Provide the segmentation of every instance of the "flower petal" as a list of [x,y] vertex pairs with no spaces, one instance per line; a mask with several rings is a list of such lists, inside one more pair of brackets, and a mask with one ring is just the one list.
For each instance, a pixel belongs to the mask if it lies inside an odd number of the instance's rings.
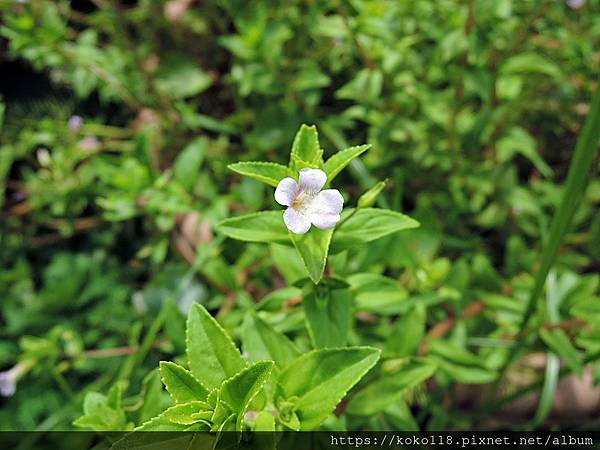
[[288,229],[294,233],[299,234],[304,234],[310,229],[311,225],[311,221],[305,216],[294,209],[290,207],[284,212],[283,217],[285,223]]
[[329,229],[334,228],[337,223],[341,218],[340,214],[321,214],[319,215],[315,215],[311,216],[311,221],[317,228],[322,229]]
[[335,189],[326,189],[328,190],[321,191],[312,201],[307,211],[308,218],[317,228],[326,229],[333,228],[340,219],[340,213],[343,208],[343,198],[339,191]]
[[286,177],[279,182],[274,195],[276,202],[284,206],[291,206],[293,202],[297,192],[298,188],[298,184],[294,179],[290,177]]
[[300,170],[299,179],[299,188],[305,191],[309,191],[316,192],[320,191],[325,184],[327,180],[327,175],[323,170],[317,169],[306,168]]

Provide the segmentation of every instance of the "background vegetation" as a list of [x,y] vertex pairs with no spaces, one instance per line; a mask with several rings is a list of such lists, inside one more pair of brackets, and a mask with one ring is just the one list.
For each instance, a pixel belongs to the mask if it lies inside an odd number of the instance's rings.
[[[251,308],[304,352],[312,347],[304,322],[301,290],[291,285],[307,273],[287,247],[229,241],[214,228],[224,218],[263,209],[277,209],[271,188],[227,170],[227,164],[241,160],[268,160],[285,164],[293,138],[301,123],[316,124],[326,156],[351,145],[370,143],[373,147],[336,179],[337,187],[352,201],[382,178],[389,181],[377,204],[412,215],[422,227],[384,238],[334,258],[330,264],[350,282],[354,307],[348,343],[379,347],[384,353],[376,375],[351,392],[350,408],[344,402],[322,427],[358,429],[470,429],[480,427],[547,426],[597,428],[600,372],[600,232],[598,158],[574,176],[589,183],[529,322],[521,327],[553,216],[561,200],[561,188],[595,90],[600,59],[600,1],[484,0],[197,1],[191,0],[0,0],[0,210],[0,351],[1,429],[72,429],[87,393],[123,389],[123,405],[104,413],[107,423],[91,427],[113,429],[150,418],[168,402],[155,372],[159,360],[172,360],[184,352],[185,315],[194,301],[206,306],[239,344]],[[419,356],[435,364],[435,374],[416,386],[401,385],[402,360]],[[382,402],[361,393],[370,382]]]

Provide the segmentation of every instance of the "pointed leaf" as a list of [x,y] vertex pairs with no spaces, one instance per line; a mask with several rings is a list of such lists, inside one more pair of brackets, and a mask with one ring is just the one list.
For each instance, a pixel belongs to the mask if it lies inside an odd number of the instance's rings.
[[322,153],[319,142],[317,130],[314,125],[310,126],[303,124],[295,137],[292,147],[290,162],[290,166],[297,171],[303,167],[298,167],[298,160],[307,164],[311,167],[319,167],[322,163]]
[[300,420],[302,430],[310,430],[315,428],[330,415],[336,406],[345,395],[375,364],[379,360],[380,350],[369,347],[352,347],[348,348],[315,350],[301,356],[290,366],[282,372],[279,378],[279,386],[282,395],[290,401],[295,396],[295,411]]
[[276,187],[281,179],[291,176],[291,173],[288,167],[278,164],[269,162],[239,162],[234,164],[230,164],[228,168],[239,174],[258,180],[271,186]]
[[170,395],[176,403],[186,403],[191,401],[204,400],[207,398],[209,392],[188,370],[172,362],[160,361],[160,372],[162,381]]
[[270,375],[274,365],[273,361],[260,361],[248,367],[235,376],[224,382],[221,388],[220,397],[223,401],[227,403],[238,416],[236,428],[241,432],[244,415],[251,401],[260,391]]
[[583,369],[579,354],[564,331],[560,329],[549,330],[542,328],[539,332],[540,336],[549,348],[559,355],[571,369],[579,376],[581,376]]
[[303,303],[309,334],[315,348],[332,347],[340,347],[346,345],[351,323],[352,307],[352,293],[347,289],[330,289],[318,287],[313,292],[306,296]]
[[322,230],[314,227],[308,233],[301,235],[295,234],[290,231],[289,234],[298,253],[303,261],[305,266],[312,281],[316,284],[321,280],[324,271],[332,235],[334,229]]
[[238,373],[245,367],[245,363],[233,342],[222,327],[208,312],[204,307],[195,303],[190,310],[187,325],[186,339],[188,364],[193,375],[205,386],[210,389],[220,386],[223,381]]
[[283,216],[281,211],[263,211],[260,212],[232,218],[221,221],[217,226],[218,231],[233,239],[250,242],[275,243],[279,243],[289,245],[290,241],[288,231],[283,221]]
[[406,215],[390,210],[374,208],[357,209],[346,209],[342,214],[342,221],[351,214],[354,213],[348,220],[337,227],[332,244],[332,253],[337,253],[355,245],[367,243],[393,233],[404,230],[418,227],[420,223]]
[[371,147],[370,143],[365,145],[353,146],[340,151],[331,156],[324,164],[323,168],[328,176],[328,182],[331,182],[351,161],[359,156]]
[[208,410],[209,406],[206,402],[200,401],[192,401],[190,402],[184,403],[173,406],[164,411],[163,415],[168,420],[174,423],[185,425],[189,425],[201,421],[202,419],[198,414],[199,412]]
[[250,361],[269,360],[273,360],[279,369],[283,369],[293,362],[300,354],[299,350],[295,346],[286,336],[278,332],[260,318],[254,313],[248,313],[244,322],[242,334],[243,347],[245,354],[248,354]]
[[347,412],[350,414],[361,415],[373,415],[382,411],[388,406],[396,402],[400,399],[411,389],[415,387],[430,377],[435,373],[436,365],[426,360],[414,360],[405,365],[401,366],[395,373],[388,374],[384,374],[378,379],[364,388],[353,397],[348,406]]

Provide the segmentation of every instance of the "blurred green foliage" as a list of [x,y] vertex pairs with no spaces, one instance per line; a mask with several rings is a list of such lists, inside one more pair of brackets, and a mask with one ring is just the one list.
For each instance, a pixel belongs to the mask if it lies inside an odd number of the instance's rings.
[[[152,371],[160,359],[175,359],[185,351],[184,317],[193,302],[203,303],[238,342],[246,331],[250,309],[304,352],[312,347],[304,322],[301,289],[292,285],[306,274],[291,247],[238,243],[215,232],[215,224],[226,217],[275,207],[272,189],[227,170],[230,162],[260,160],[284,163],[300,123],[317,123],[325,156],[352,145],[369,143],[373,147],[335,180],[351,205],[382,178],[388,181],[376,201],[379,206],[411,214],[422,226],[331,257],[329,271],[347,279],[354,299],[350,345],[371,345],[384,351],[375,382],[355,392],[345,414],[330,417],[323,427],[358,429],[466,429],[480,425],[492,411],[479,410],[480,385],[494,380],[512,346],[534,281],[542,238],[546,237],[578,134],[588,111],[600,61],[600,0],[589,0],[577,10],[560,0],[441,0],[239,1],[0,0],[0,293],[0,367],[7,370],[22,363],[14,396],[0,399],[1,429],[69,429],[82,410],[111,410],[99,426],[124,428],[154,416],[168,400]],[[591,363],[594,382],[600,381],[600,290],[600,183],[597,157],[585,198],[562,245],[545,293],[553,307],[537,309],[523,342],[516,343],[523,353],[557,354],[575,374]],[[543,370],[509,380],[498,408],[543,382]],[[401,359],[420,355],[436,365],[435,383],[414,386],[395,375],[430,370]],[[92,390],[106,393],[85,402],[83,397]],[[534,413],[521,410],[523,422]],[[386,401],[368,402],[375,394]]]

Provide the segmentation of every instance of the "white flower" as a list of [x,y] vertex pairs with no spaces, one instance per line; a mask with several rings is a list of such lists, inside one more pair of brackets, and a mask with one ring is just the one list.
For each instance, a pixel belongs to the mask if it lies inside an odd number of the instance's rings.
[[275,193],[275,200],[280,204],[288,207],[282,216],[288,229],[297,234],[304,234],[310,229],[311,224],[321,229],[332,229],[340,219],[340,214],[343,208],[343,198],[339,191],[335,189],[321,190],[327,181],[327,176],[325,172],[319,169],[301,169],[298,182],[289,177],[282,179],[277,186]]
[[585,5],[586,1],[584,0],[567,0],[567,3],[569,7],[573,9],[577,9],[581,8]]

